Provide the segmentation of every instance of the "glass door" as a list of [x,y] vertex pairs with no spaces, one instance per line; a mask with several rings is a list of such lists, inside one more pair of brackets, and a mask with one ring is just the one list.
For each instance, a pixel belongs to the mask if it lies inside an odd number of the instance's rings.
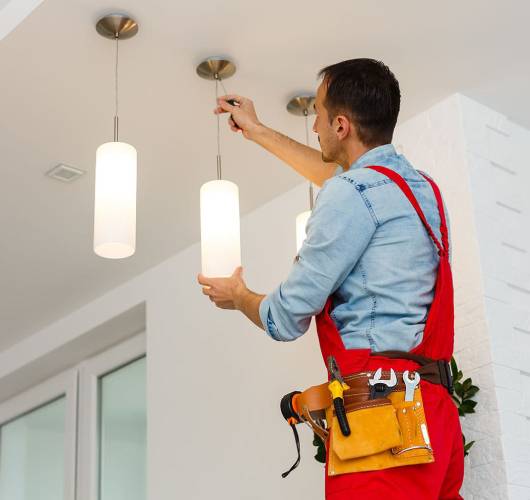
[[81,364],[79,371],[79,435],[78,458],[78,493],[77,500],[146,500],[147,451],[146,446],[146,376],[145,335],[141,334]]
[[99,484],[100,500],[146,500],[146,389],[145,385],[146,361],[144,356],[101,377],[99,381],[100,402],[99,409],[100,428],[99,433]]
[[0,410],[0,500],[52,500],[73,498],[75,493],[74,477],[75,469],[75,404],[77,380],[74,372],[51,380],[1,405]]

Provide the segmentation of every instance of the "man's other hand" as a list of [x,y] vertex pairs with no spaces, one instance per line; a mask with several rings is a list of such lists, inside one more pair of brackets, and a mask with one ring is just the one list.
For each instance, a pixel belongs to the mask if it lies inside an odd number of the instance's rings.
[[208,296],[213,303],[218,307],[224,309],[240,309],[240,305],[242,297],[248,290],[242,276],[243,274],[243,267],[238,267],[234,272],[231,277],[225,278],[208,278],[199,273],[198,278],[198,283],[203,285],[202,293]]

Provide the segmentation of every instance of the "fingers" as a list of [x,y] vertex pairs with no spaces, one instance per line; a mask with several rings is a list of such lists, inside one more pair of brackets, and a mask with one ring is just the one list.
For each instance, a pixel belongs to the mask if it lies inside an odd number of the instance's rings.
[[209,278],[207,278],[201,273],[199,273],[197,279],[199,284],[207,286],[212,286],[213,284],[213,280]]
[[[222,99],[220,97],[217,102],[218,106],[219,107],[216,109],[220,109],[224,112],[233,112],[236,108],[237,110],[238,106],[234,106]],[[221,113],[217,113],[215,114],[219,114]]]
[[243,274],[243,268],[244,267],[240,266],[236,268],[232,275],[233,277],[242,278]]
[[202,292],[204,295],[208,296],[209,300],[213,303],[218,306],[217,301],[216,303],[215,293],[212,288],[208,287],[203,287]]
[[235,123],[231,117],[228,121],[230,128],[233,132],[238,132],[242,131],[242,129],[238,127]]
[[229,113],[229,111],[224,109],[220,106],[218,106],[218,107],[214,109],[214,114],[218,114]]
[[[249,101],[249,99],[238,95],[233,94],[229,95],[222,96],[217,99],[217,103],[218,107],[214,111],[214,113],[219,114],[225,112],[232,112],[236,109],[239,108]],[[236,101],[236,106],[227,101]]]
[[248,99],[244,97],[236,94],[227,94],[229,95],[224,95],[219,97],[219,100],[224,100],[222,101],[230,100],[234,100],[241,104]]
[[209,300],[213,303],[219,308],[224,309],[233,309],[233,303],[230,301],[224,300],[220,300],[216,295],[212,288],[203,287],[202,292],[204,295],[208,296]]

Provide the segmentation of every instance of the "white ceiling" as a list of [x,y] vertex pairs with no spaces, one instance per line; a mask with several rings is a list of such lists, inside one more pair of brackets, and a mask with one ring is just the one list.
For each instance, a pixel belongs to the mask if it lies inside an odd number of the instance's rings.
[[[237,62],[238,73],[225,83],[229,90],[253,97],[263,121],[296,138],[304,138],[303,123],[285,112],[285,103],[294,92],[315,88],[317,70],[328,64],[352,57],[379,57],[393,69],[400,82],[403,96],[402,121],[458,90],[508,115],[512,119],[530,128],[530,69],[526,25],[530,10],[528,2],[479,0],[432,2],[422,0],[338,1],[280,1],[216,0],[188,2],[125,0],[118,4],[94,0],[46,0],[0,43],[0,221],[2,248],[0,255],[0,349],[12,344],[152,266],[199,239],[198,190],[202,183],[215,177],[215,123],[212,113],[214,84],[198,79],[194,66],[208,55],[228,54]],[[106,261],[92,253],[94,162],[96,146],[112,138],[113,92],[113,44],[95,34],[94,23],[102,14],[118,10],[133,14],[141,26],[137,38],[121,43],[120,137],[136,147],[139,155],[138,232],[136,256],[123,261]],[[240,185],[243,214],[299,183],[301,179],[257,147],[232,133],[224,133],[224,175]],[[47,178],[43,174],[60,161],[87,170],[86,176],[67,185]]]

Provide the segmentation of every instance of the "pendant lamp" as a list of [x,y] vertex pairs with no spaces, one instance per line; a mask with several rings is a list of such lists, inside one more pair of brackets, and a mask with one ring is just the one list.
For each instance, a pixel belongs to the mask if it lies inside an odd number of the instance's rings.
[[138,25],[132,18],[119,14],[113,14],[101,18],[96,25],[97,32],[104,37],[115,41],[115,100],[114,133],[113,141],[102,144],[96,151],[95,196],[94,233],[94,252],[99,256],[110,259],[119,259],[129,257],[135,253],[136,239],[136,202],[137,180],[137,153],[135,148],[129,144],[119,141],[118,96],[118,53],[119,41],[131,38],[138,32]]
[[[201,187],[200,192],[201,244],[202,274],[208,277],[227,277],[232,275],[235,269],[241,265],[240,231],[239,194],[238,187],[235,183],[222,179],[222,172],[220,138],[220,115],[217,115],[217,179],[207,182]],[[231,61],[221,58],[209,58],[201,63],[197,68],[197,74],[202,78],[215,81],[216,105],[219,94],[219,85],[223,87],[222,80],[231,77],[236,71],[235,65]]]
[[[315,95],[299,95],[291,99],[287,105],[287,110],[292,114],[299,116],[303,116],[305,119],[305,123],[306,145],[309,146],[309,129],[308,116],[315,114],[314,106],[315,100]],[[309,210],[300,213],[296,218],[296,251],[298,253],[306,237],[306,226],[314,205],[314,199],[313,184],[309,181]]]

